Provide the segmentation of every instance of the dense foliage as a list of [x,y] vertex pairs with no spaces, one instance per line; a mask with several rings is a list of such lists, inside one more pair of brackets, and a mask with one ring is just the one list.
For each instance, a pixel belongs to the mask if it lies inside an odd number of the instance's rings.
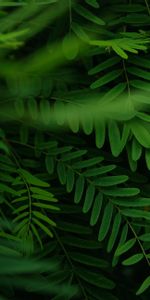
[[1,0],[0,5],[0,123],[0,245],[0,300],[9,299],[40,299],[63,300],[77,299],[88,300],[99,300],[150,299],[150,189],[149,182],[150,160],[150,94],[150,6],[147,0],[13,0],[9,1]]

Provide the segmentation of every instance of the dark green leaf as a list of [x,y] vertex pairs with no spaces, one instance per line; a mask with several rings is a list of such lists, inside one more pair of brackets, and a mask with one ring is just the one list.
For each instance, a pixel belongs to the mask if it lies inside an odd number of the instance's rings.
[[135,264],[142,260],[144,257],[145,256],[141,253],[138,253],[128,258],[122,262],[123,265],[128,266]]
[[111,82],[120,76],[122,72],[123,71],[119,69],[117,70],[111,71],[107,74],[101,77],[99,77],[101,78],[92,83],[90,87],[92,88],[90,89],[94,89],[99,88],[105,85],[110,82]]
[[113,224],[111,235],[110,235],[107,247],[107,251],[110,252],[114,246],[115,243],[118,235],[119,233],[121,222],[121,217],[120,213],[117,213],[115,216],[115,218]]
[[84,203],[83,208],[83,212],[86,213],[90,210],[91,207],[94,200],[95,190],[95,189],[94,185],[90,184],[89,183],[88,189],[87,187]]
[[52,220],[42,213],[37,211],[33,211],[33,215],[38,219],[40,219],[45,222],[49,224],[51,226],[56,226],[56,223],[52,221]]
[[128,176],[126,175],[122,175],[118,176],[109,176],[100,178],[96,180],[96,184],[101,186],[103,187],[107,186],[111,186],[123,183],[127,181],[128,180]]
[[83,161],[78,162],[73,164],[73,168],[78,169],[89,168],[87,167],[93,166],[103,161],[104,159],[104,158],[100,156],[101,157],[96,157]]
[[104,210],[104,211],[100,227],[99,231],[98,240],[101,241],[105,238],[110,228],[112,218],[113,210],[113,205],[109,202],[106,206]]
[[114,288],[115,286],[114,282],[105,277],[101,274],[97,275],[96,273],[86,270],[86,271],[80,268],[80,269],[78,268],[76,272],[77,272],[77,273],[82,279],[91,284],[98,287],[110,290]]
[[94,23],[98,25],[105,25],[105,22],[94,14],[89,11],[91,10],[88,10],[82,6],[78,4],[77,4],[74,9],[75,9],[76,12],[83,17],[87,19],[93,23]]
[[41,180],[27,171],[23,169],[19,169],[19,173],[24,177],[27,182],[33,185],[41,187],[49,187],[49,184]]
[[74,201],[75,203],[79,203],[80,202],[84,191],[85,181],[84,177],[81,175],[80,175],[77,180],[76,183],[75,192]]
[[131,249],[135,244],[136,243],[136,239],[134,238],[127,241],[127,242],[118,247],[116,251],[115,252],[115,256],[119,256]]
[[108,126],[108,132],[110,145],[112,154],[113,154],[113,156],[117,157],[120,153],[120,133],[119,128],[117,124],[117,122],[116,122],[112,120],[113,121],[109,121]]
[[140,190],[137,188],[113,188],[115,189],[111,189],[103,190],[103,193],[109,196],[120,197],[125,197],[134,196],[140,193]]
[[67,179],[66,188],[68,193],[72,191],[74,186],[74,182],[75,178],[74,179],[75,175],[74,172],[72,168],[68,168],[66,176],[67,176],[66,181]]
[[[113,170],[116,168],[116,165],[107,165],[109,166],[104,166],[102,167],[89,169],[82,174],[87,177],[91,177],[104,174]],[[100,179],[97,179],[93,182],[98,182],[96,181]]]
[[57,165],[57,171],[58,177],[61,183],[61,184],[65,184],[66,182],[66,168],[63,162],[59,161]]
[[136,295],[140,295],[141,294],[150,287],[150,276],[148,276],[144,281],[136,293]]
[[92,210],[90,221],[90,225],[92,225],[92,226],[96,224],[98,220],[100,215],[103,202],[103,195],[100,191],[96,196],[94,202],[94,204]]
[[108,262],[102,259],[96,258],[92,256],[76,252],[71,252],[70,254],[72,259],[84,265],[92,266],[95,267],[100,268],[104,269],[102,268],[107,268],[109,266]]

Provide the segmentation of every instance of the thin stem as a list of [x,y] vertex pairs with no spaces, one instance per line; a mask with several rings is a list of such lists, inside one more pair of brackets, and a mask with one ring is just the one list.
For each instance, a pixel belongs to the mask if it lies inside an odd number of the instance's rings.
[[145,2],[147,9],[149,16],[150,14],[150,8],[149,4],[147,0],[145,0]]
[[123,61],[123,68],[124,72],[127,85],[128,93],[129,97],[131,94],[131,92],[129,80],[126,68],[125,62],[123,59],[122,63]]
[[[28,230],[29,232],[32,216],[32,199],[30,191],[29,185],[24,177],[20,174],[20,175],[22,178],[24,184],[27,190],[29,203],[29,219],[28,226]],[[22,168],[21,167],[19,160],[17,159],[17,155],[13,152],[15,151],[11,149],[13,148],[9,145],[9,146],[11,150],[11,154],[18,168]],[[8,140],[7,143],[9,144]]]
[[150,263],[149,259],[148,259],[144,248],[143,247],[143,246],[138,237],[135,230],[134,229],[128,220],[126,218],[126,223],[127,221],[128,225],[133,233],[141,249],[146,260],[149,267],[150,267]]
[[113,203],[113,202],[109,197],[108,199],[112,204],[118,211],[121,216],[125,221],[129,227],[137,241],[139,245],[139,247],[140,247],[146,261],[148,265],[149,266],[150,266],[150,262],[149,259],[148,259],[144,248],[138,237],[136,232],[129,221],[128,220],[123,214],[122,216],[122,213],[119,207]]
[[74,276],[75,276],[77,281],[79,285],[81,290],[84,297],[84,300],[88,300],[88,298],[86,294],[85,290],[80,280],[77,275],[73,264],[65,248],[58,235],[56,231],[53,229],[53,231],[57,240],[65,255],[68,262],[71,267],[72,271],[74,272]]
[[67,0],[69,1],[69,31],[71,31],[72,19],[72,7],[71,0]]

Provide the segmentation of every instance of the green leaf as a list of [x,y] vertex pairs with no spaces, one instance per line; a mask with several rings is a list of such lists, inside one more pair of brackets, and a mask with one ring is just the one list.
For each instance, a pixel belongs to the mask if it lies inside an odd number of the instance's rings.
[[92,285],[96,286],[97,287],[106,289],[110,290],[114,288],[115,286],[114,282],[105,277],[101,274],[97,275],[96,273],[86,270],[86,271],[80,267],[80,268],[76,269],[78,270],[76,271],[79,276],[80,277],[84,280]]
[[91,177],[104,174],[113,170],[116,168],[116,165],[107,165],[109,166],[105,166],[97,168],[90,169],[84,172],[83,171],[83,175],[87,177]]
[[[149,93],[150,89],[150,86],[148,82],[141,80],[134,80],[136,79],[132,80],[131,79],[130,84],[131,86],[136,88],[139,89],[143,90],[144,91],[148,91]],[[148,97],[145,103],[148,103],[149,105],[150,99],[149,101],[149,97]],[[142,102],[142,98],[144,97],[140,97],[140,101]]]
[[137,188],[113,188],[115,189],[111,189],[103,190],[103,192],[104,194],[109,196],[126,197],[135,196],[139,194],[140,192],[141,191]]
[[113,224],[111,235],[110,234],[109,240],[107,246],[107,252],[110,252],[114,246],[115,243],[120,229],[121,221],[121,217],[120,213],[117,213],[115,216],[115,218]]
[[117,205],[127,207],[141,207],[150,206],[150,198],[139,198],[135,199],[112,199],[112,202]]
[[30,187],[30,191],[40,196],[50,197],[49,198],[51,199],[53,196],[53,194],[49,192],[44,189],[43,189],[36,187]]
[[[144,121],[149,122],[150,122],[150,115],[147,114],[142,112],[138,112],[137,115],[138,118]],[[141,96],[142,98],[142,95]],[[147,99],[147,98],[146,97],[146,99]],[[149,100],[149,99],[148,98],[148,100]]]
[[17,257],[21,256],[20,252],[14,249],[12,249],[8,247],[1,245],[0,246],[0,255],[2,255],[10,257]]
[[52,238],[53,236],[52,232],[49,230],[47,226],[43,225],[40,221],[33,217],[33,221],[37,226],[38,224],[38,228],[39,226],[46,234]]
[[57,226],[60,230],[64,231],[69,232],[80,234],[87,234],[87,235],[91,234],[92,230],[91,232],[91,228],[88,227],[83,225],[73,224],[69,222],[59,221],[57,221]]
[[[127,237],[128,231],[128,226],[126,223],[123,227],[120,239],[119,240],[118,246],[116,248],[116,252],[118,248],[125,243]],[[117,265],[119,258],[120,257],[114,256],[113,260],[112,261],[112,266],[115,267]]]
[[37,102],[34,97],[30,97],[28,100],[27,105],[27,109],[28,107],[29,114],[33,120],[36,120],[38,117],[38,109]]
[[[62,47],[63,52],[65,56],[68,60],[72,60],[75,59],[78,54],[79,48],[79,44],[77,38],[76,41],[72,39],[72,37],[70,33],[68,34],[63,38]],[[73,43],[73,47],[70,47],[72,43]]]
[[70,129],[71,129],[73,133],[77,133],[79,130],[80,125],[79,120],[80,122],[79,118],[77,106],[71,103],[71,105],[69,102],[69,106],[68,104],[66,108],[66,113],[68,125]]
[[106,206],[104,210],[104,211],[103,215],[102,220],[99,231],[98,240],[100,241],[104,240],[104,239],[106,236],[110,228],[113,212],[113,205],[109,202]]
[[38,207],[42,209],[43,208],[47,210],[48,209],[58,211],[60,210],[60,208],[53,205],[45,204],[46,203],[41,203],[33,202],[32,205],[36,207]]
[[24,205],[23,205],[16,209],[14,209],[13,214],[17,214],[27,209],[28,208],[28,204]]
[[146,164],[149,171],[150,169],[150,150],[148,149],[146,149],[145,152],[145,156]]
[[3,152],[9,154],[10,150],[8,146],[1,140],[0,141],[0,150],[1,150],[5,151]]
[[63,162],[59,161],[57,165],[57,171],[58,177],[62,185],[64,185],[66,182],[66,170],[65,166]]
[[21,175],[25,178],[28,183],[36,186],[45,187],[49,187],[49,184],[41,180],[35,176],[31,174],[27,171],[23,169],[20,169],[18,170]]
[[84,203],[83,208],[83,212],[86,213],[90,210],[91,207],[94,200],[95,190],[95,189],[94,185],[90,184],[89,183],[88,189],[87,187]]
[[32,198],[45,201],[52,202],[56,202],[54,203],[58,202],[58,200],[54,198],[53,199],[53,194],[52,196],[48,196],[36,194],[32,194]]
[[131,60],[133,65],[134,64],[138,66],[141,66],[143,68],[150,69],[150,63],[149,59],[143,57],[135,56],[136,57],[132,57],[132,59],[130,57],[129,61],[131,62]]
[[129,266],[137,263],[143,259],[144,257],[145,256],[141,253],[138,253],[134,255],[123,261],[122,264],[125,266]]
[[7,174],[3,173],[5,172],[0,172],[1,180],[5,182],[8,182],[12,183],[14,179],[11,175]]
[[66,188],[68,193],[72,191],[73,190],[75,178],[73,177],[75,177],[74,174],[75,176],[73,169],[72,168],[68,168],[66,176],[67,176],[66,181],[67,179]]
[[77,36],[78,38],[87,43],[88,41],[89,43],[89,38],[85,31],[84,31],[83,27],[81,27],[78,23],[74,22],[72,22],[71,26],[72,30]]
[[12,195],[15,195],[18,196],[16,195],[20,196],[20,193],[11,188],[4,184],[0,183],[0,191],[5,192],[6,192]]
[[120,133],[119,128],[117,124],[118,123],[112,120],[108,122],[108,133],[110,145],[112,154],[113,154],[113,156],[117,157],[120,153]]
[[143,234],[138,237],[141,241],[146,242],[150,242],[150,233],[146,233],[144,234]]
[[104,146],[105,138],[105,134],[106,128],[104,120],[102,121],[95,119],[94,128],[95,126],[95,139],[96,147],[98,148],[102,148],[103,144]]
[[75,168],[76,169],[80,169],[87,168],[91,166],[93,166],[99,163],[101,163],[104,159],[103,157],[99,156],[97,157],[96,157],[86,160],[75,163],[72,165],[73,169]]
[[146,291],[150,286],[150,276],[148,276],[144,281],[136,293],[136,295],[139,295]]
[[91,266],[98,268],[107,268],[109,265],[110,264],[106,261],[102,259],[96,258],[92,256],[89,255],[76,252],[70,252],[69,254],[73,260],[74,260],[84,265]]
[[65,237],[61,238],[61,241],[66,244],[71,246],[83,249],[99,249],[101,248],[101,244],[99,242],[92,240],[87,239],[89,240],[87,240],[79,238],[74,236],[75,237],[69,236],[71,235],[67,236],[65,234]]
[[121,46],[123,50],[125,50],[135,54],[138,54],[138,50],[137,50],[133,47],[136,47],[136,45],[130,45],[122,44]]
[[99,88],[109,83],[110,82],[111,82],[120,76],[122,72],[122,68],[121,71],[119,68],[118,70],[114,70],[109,72],[103,76],[99,78],[99,79],[92,83],[90,87],[92,88],[90,89],[94,89]]
[[141,158],[142,152],[142,147],[141,146],[135,138],[133,138],[132,143],[132,151],[131,149],[132,153],[132,159],[135,161],[139,160],[140,156]]
[[128,158],[129,165],[132,172],[135,172],[137,169],[137,161],[134,161],[132,158],[132,151],[131,153],[132,150],[129,142],[126,146]]
[[124,22],[132,24],[140,24],[138,23],[143,24],[147,24],[148,21],[149,23],[149,16],[148,16],[145,14],[129,14],[127,15],[123,18]]
[[146,80],[150,80],[150,76],[149,72],[136,67],[128,67],[128,72],[133,75],[135,75],[141,78]]
[[34,211],[32,212],[35,217],[42,220],[43,221],[47,223],[51,226],[56,226],[56,223],[49,218],[45,215],[43,213],[36,211]]
[[142,210],[134,209],[128,208],[130,209],[123,209],[121,210],[122,214],[129,217],[138,218],[143,218],[147,220],[150,220],[150,212]]
[[127,59],[128,57],[128,56],[124,51],[123,49],[118,46],[114,41],[112,44],[112,48],[118,55],[124,59]]
[[24,212],[20,214],[13,220],[13,222],[17,222],[21,219],[27,217],[29,214],[29,212]]
[[43,248],[43,244],[40,236],[35,226],[33,226],[35,225],[31,223],[31,227],[32,231],[36,238],[41,248],[42,250]]
[[[116,100],[118,96],[120,96],[126,88],[127,84],[123,82],[122,82],[118,84],[113,87],[106,92],[102,98],[103,101],[105,101],[105,103],[108,103],[112,101],[112,100]],[[117,57],[115,58],[120,60],[120,58]]]
[[23,220],[16,225],[14,229],[14,233],[19,232],[17,231],[21,231],[19,230],[23,228],[21,227],[25,227],[23,226],[29,222],[29,219],[28,218],[24,218]]
[[125,12],[123,13],[131,12],[135,13],[136,12],[140,12],[145,10],[145,7],[143,5],[139,4],[131,4],[133,3],[127,4],[119,4],[119,2],[116,6],[115,3],[112,7],[111,5],[112,10],[118,12]]
[[86,19],[98,25],[105,25],[105,22],[101,19],[95,15],[90,12],[89,10],[78,4],[76,4],[74,8],[77,13]]
[[150,133],[145,126],[140,123],[136,121],[132,122],[130,126],[131,126],[131,130],[133,133],[138,142],[143,146],[147,148],[150,148]]
[[90,225],[93,226],[96,224],[99,218],[103,202],[103,195],[100,191],[96,196],[94,202],[94,204],[92,210],[90,221]]
[[115,252],[115,256],[119,256],[131,249],[135,244],[136,243],[136,239],[134,238],[127,241],[127,242],[120,246],[119,246]]
[[0,163],[0,169],[6,171],[10,172],[11,173],[16,173],[17,171],[16,172],[16,167],[8,165],[6,164],[8,163],[3,162],[5,163]]
[[56,155],[64,153],[69,152],[72,150],[72,146],[63,146],[65,147],[61,147],[57,148],[59,147],[53,147],[55,148],[51,147],[54,149],[50,149],[49,152],[50,154],[56,156]]
[[1,231],[0,233],[0,237],[5,238],[11,241],[12,240],[13,241],[20,242],[20,239],[16,236],[13,234],[6,233]]
[[85,0],[86,3],[95,8],[99,8],[99,3],[95,0]]
[[90,135],[92,133],[94,124],[93,123],[94,115],[93,117],[92,113],[87,111],[85,115],[86,116],[82,115],[81,120],[80,120],[83,131],[86,135]]
[[121,59],[117,57],[114,57],[110,58],[103,62],[99,64],[95,67],[88,71],[88,74],[91,75],[97,74],[97,73],[102,71],[110,67],[112,67],[112,66],[117,64],[120,60]]
[[48,155],[46,155],[45,159],[45,163],[48,174],[51,174],[49,175],[53,174],[54,170],[54,160],[52,156]]
[[107,186],[111,186],[123,183],[127,181],[128,180],[128,176],[126,175],[121,175],[117,176],[109,176],[100,178],[96,180],[96,184],[101,186],[103,187]]
[[115,189],[111,189],[103,190],[102,192],[107,195],[110,196],[125,197],[134,196],[140,193],[140,190],[137,188],[113,188]]
[[69,161],[70,160],[75,159],[79,157],[81,157],[87,153],[87,150],[77,150],[79,151],[71,152],[62,156],[61,159],[63,162]]
[[84,177],[81,175],[80,174],[76,182],[75,193],[74,198],[74,202],[77,204],[80,202],[84,191],[85,181]]

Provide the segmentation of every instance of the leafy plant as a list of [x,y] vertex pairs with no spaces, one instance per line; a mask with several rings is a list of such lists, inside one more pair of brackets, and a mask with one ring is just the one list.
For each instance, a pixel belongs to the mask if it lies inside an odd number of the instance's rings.
[[19,299],[25,296],[37,297],[44,293],[46,299],[83,299],[87,300],[106,299],[110,300],[125,299],[149,299],[150,289],[149,269],[150,265],[150,200],[149,191],[150,150],[149,83],[150,7],[147,1],[93,0],[75,1],[49,0],[23,1],[0,1],[0,59],[1,63],[0,74],[1,103],[0,158],[0,173],[1,177],[0,188],[1,217],[0,232],[0,259],[1,263],[0,280],[1,298]]

